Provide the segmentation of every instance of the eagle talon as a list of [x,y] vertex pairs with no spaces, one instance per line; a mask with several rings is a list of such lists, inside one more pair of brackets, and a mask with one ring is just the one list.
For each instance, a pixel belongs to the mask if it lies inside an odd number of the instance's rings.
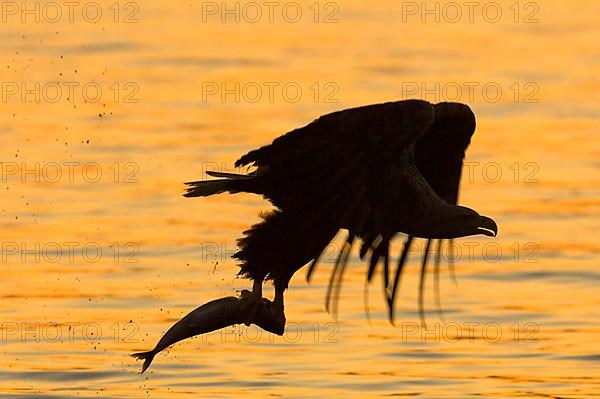
[[264,307],[268,318],[273,325],[267,330],[277,335],[283,336],[285,329],[286,319],[284,311],[282,306],[278,306],[278,304],[265,299]]
[[240,309],[240,322],[248,326],[254,324],[269,332],[282,336],[285,329],[286,319],[282,306],[265,298],[260,297],[254,292],[242,290],[239,301],[241,302]]
[[240,312],[243,316],[242,321],[246,326],[250,326],[255,320],[260,308],[263,306],[262,302],[263,298],[258,294],[253,291],[242,290],[240,297],[241,304],[240,308]]

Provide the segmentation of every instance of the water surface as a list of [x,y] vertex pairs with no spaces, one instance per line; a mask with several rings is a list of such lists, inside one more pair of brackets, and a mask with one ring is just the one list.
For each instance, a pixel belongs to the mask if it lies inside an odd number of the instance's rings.
[[[477,12],[472,23],[465,17],[458,23],[402,13],[407,2],[318,3],[318,23],[311,2],[297,2],[304,14],[295,24],[276,13],[272,24],[265,15],[257,22],[207,15],[206,2],[151,2],[118,4],[118,16],[111,2],[98,2],[104,14],[96,23],[79,12],[56,23],[11,15],[0,25],[3,93],[0,129],[2,251],[0,391],[8,395],[45,398],[206,397],[418,397],[427,398],[508,397],[591,398],[600,394],[598,309],[600,209],[599,71],[600,9],[597,2],[542,1],[529,24],[523,19],[533,11],[522,2],[516,24],[510,1],[498,1],[504,17],[494,24]],[[457,264],[458,286],[443,267],[440,279],[445,320],[435,313],[434,279],[427,279],[428,329],[419,328],[416,301],[420,242],[402,282],[396,327],[387,322],[378,279],[370,290],[371,322],[363,311],[364,264],[354,257],[344,282],[337,320],[324,311],[325,288],[335,256],[335,242],[310,286],[305,282],[303,269],[293,280],[285,302],[289,329],[283,337],[272,337],[253,328],[236,328],[183,342],[157,357],[147,374],[138,375],[140,364],[128,356],[131,352],[149,349],[174,321],[202,303],[249,287],[249,282],[235,278],[235,241],[269,204],[249,194],[189,200],[181,197],[184,181],[202,178],[204,170],[232,170],[238,156],[324,113],[347,107],[412,97],[438,101],[455,99],[469,104],[478,116],[478,127],[468,154],[460,202],[496,219],[501,229],[499,238],[473,237],[457,241],[462,255]],[[400,251],[400,240],[394,244],[394,257]]]

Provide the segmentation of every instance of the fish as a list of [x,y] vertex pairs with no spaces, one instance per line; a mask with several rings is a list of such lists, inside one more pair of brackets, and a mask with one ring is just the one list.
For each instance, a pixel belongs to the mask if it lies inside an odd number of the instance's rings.
[[[243,316],[242,307],[245,301],[245,297],[241,298],[230,296],[208,302],[194,309],[168,329],[152,350],[130,354],[133,358],[144,360],[141,371],[142,375],[147,370],[156,355],[160,352],[178,342],[197,335],[211,332],[226,327],[241,323],[250,324]],[[284,325],[270,317],[270,301],[262,297],[262,301],[252,322],[265,330],[279,335],[283,334]]]

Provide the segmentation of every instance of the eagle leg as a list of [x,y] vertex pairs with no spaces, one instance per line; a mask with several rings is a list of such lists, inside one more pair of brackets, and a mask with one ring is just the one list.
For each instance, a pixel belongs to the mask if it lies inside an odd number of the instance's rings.
[[243,321],[246,326],[250,326],[257,315],[257,313],[262,305],[262,279],[254,279],[252,291],[244,290],[241,293],[240,298],[242,303],[240,307],[240,311],[243,316]]
[[284,310],[284,290],[286,289],[276,284],[275,287],[275,294],[273,302],[273,312],[274,310],[273,316],[275,324],[281,327],[281,334],[278,335],[283,335],[283,331],[285,327],[286,320]]

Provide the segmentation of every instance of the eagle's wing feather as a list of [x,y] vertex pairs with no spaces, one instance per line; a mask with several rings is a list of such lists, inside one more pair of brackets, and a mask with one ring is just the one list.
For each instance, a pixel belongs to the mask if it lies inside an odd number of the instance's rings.
[[[440,103],[435,105],[435,119],[430,129],[418,139],[415,149],[415,161],[418,169],[438,196],[448,203],[456,205],[457,203],[464,155],[476,127],[475,116],[469,107],[463,104],[455,103]],[[400,277],[407,259],[407,253],[415,237],[409,236],[405,242],[392,283],[388,301],[389,318],[393,321],[393,313],[394,303],[399,285]],[[435,273],[439,271],[441,244],[441,239],[437,246],[437,253],[435,259]],[[426,271],[427,252],[423,255],[422,271]],[[422,316],[422,288],[420,294],[420,313]],[[421,288],[423,284],[424,276],[421,276]],[[425,248],[429,248],[431,241],[430,239]]]

